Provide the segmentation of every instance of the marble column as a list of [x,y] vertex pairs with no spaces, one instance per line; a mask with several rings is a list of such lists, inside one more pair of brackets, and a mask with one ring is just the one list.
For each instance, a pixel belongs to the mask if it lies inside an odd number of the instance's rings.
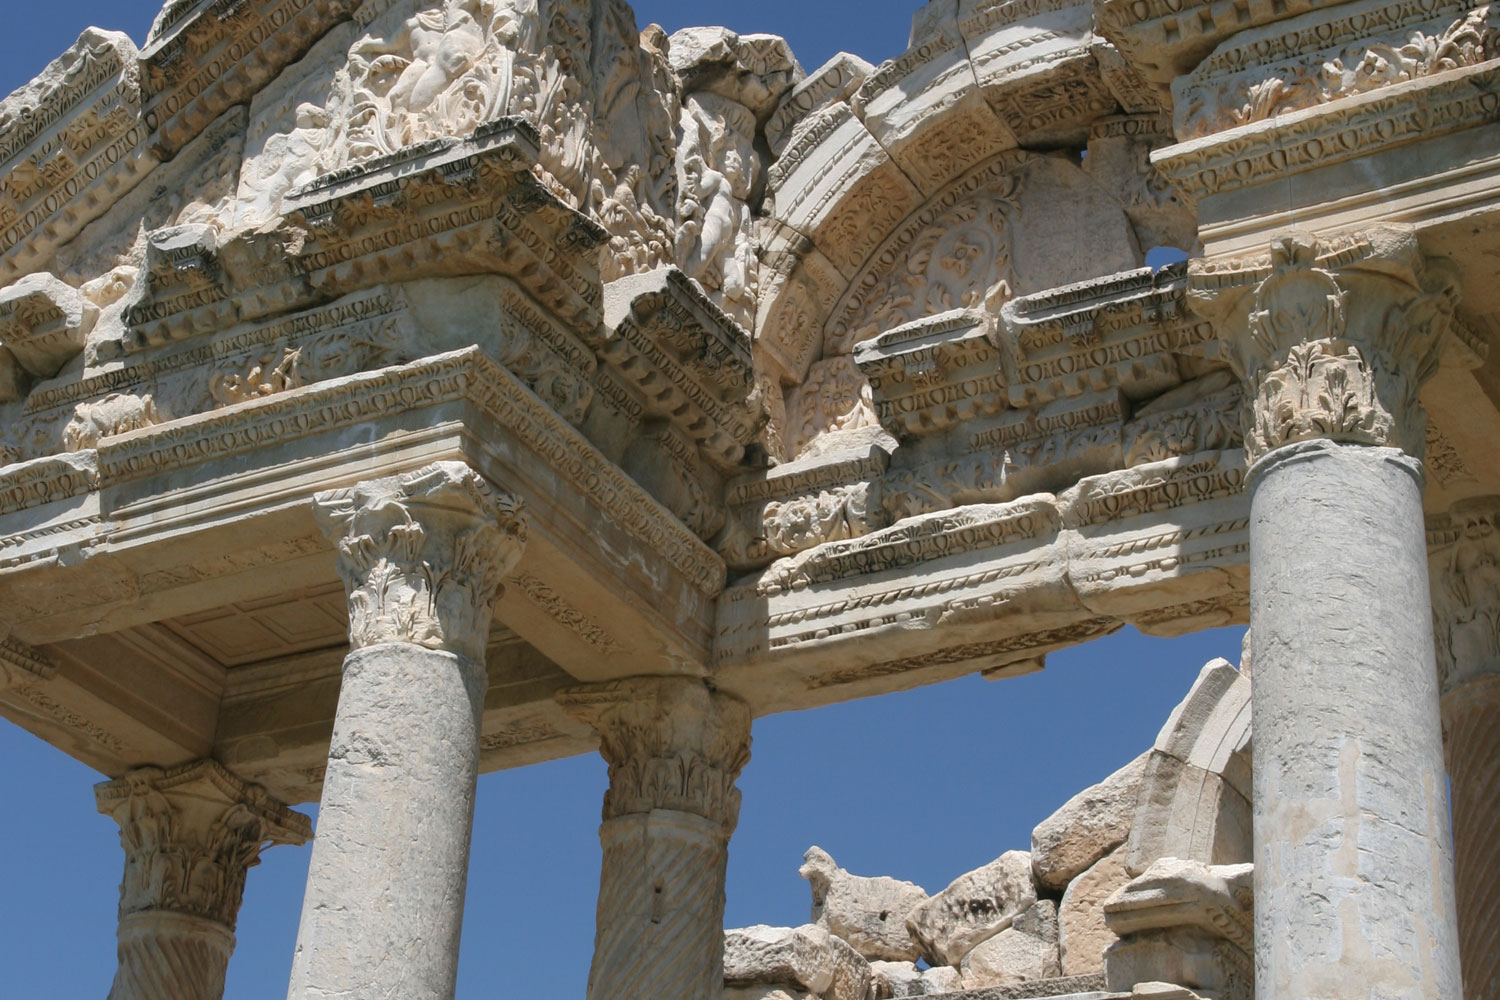
[[1456,306],[1457,284],[1452,265],[1422,257],[1412,233],[1397,226],[1323,240],[1297,235],[1277,240],[1265,257],[1195,263],[1189,271],[1195,308],[1213,318],[1247,384],[1252,618],[1256,995],[1264,1000],[1417,1000],[1446,1000],[1460,994],[1452,867],[1422,503],[1424,422],[1417,391],[1437,367],[1441,339]]
[[728,842],[738,818],[739,794],[733,783],[750,756],[750,713],[743,701],[715,691],[700,678],[644,677],[573,689],[560,693],[559,703],[597,730],[610,773],[600,832],[603,856],[594,956],[587,991],[587,1000],[718,1000],[723,990],[723,925]]
[[1465,996],[1472,1000],[1500,998],[1500,679],[1500,497],[1487,497],[1456,503],[1443,526],[1453,536],[1434,549],[1432,589],[1442,711],[1452,804],[1458,920]]
[[516,565],[524,545],[526,523],[519,501],[495,490],[465,464],[449,462],[316,497],[317,513],[324,530],[336,543],[349,601],[350,649],[344,667],[289,990],[291,1000],[343,997],[449,1000],[454,996],[476,785],[481,715],[486,687],[485,650],[493,606],[503,577]]
[[312,834],[307,818],[286,808],[259,786],[247,784],[210,759],[169,769],[143,768],[95,788],[98,808],[118,823],[126,860],[120,894],[117,971],[109,995],[110,1000],[218,1000],[223,996],[227,966],[235,944],[234,930],[248,872],[268,844],[303,844]]

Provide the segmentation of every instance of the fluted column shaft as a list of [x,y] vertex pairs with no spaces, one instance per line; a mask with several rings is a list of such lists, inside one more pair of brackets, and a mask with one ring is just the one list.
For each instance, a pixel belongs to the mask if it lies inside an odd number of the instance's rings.
[[733,784],[749,756],[750,716],[747,705],[692,678],[649,677],[569,690],[560,695],[561,704],[597,729],[610,775],[600,834],[603,853],[595,948],[587,992],[587,1000],[717,1000],[723,989],[723,924],[728,842],[738,818],[739,794]]
[[487,682],[484,654],[492,610],[502,579],[518,561],[524,544],[525,522],[518,500],[497,492],[463,463],[442,463],[415,472],[317,496],[317,512],[326,533],[335,541],[349,598],[350,652],[346,657],[289,991],[290,1000],[399,998],[403,1000],[451,1000],[455,990],[477,774],[481,715]]
[[1256,995],[1263,1000],[1438,1000],[1459,995],[1458,951],[1422,504],[1424,421],[1417,390],[1432,373],[1456,295],[1448,266],[1422,258],[1411,232],[1391,227],[1323,242],[1295,235],[1278,241],[1264,258],[1192,265],[1194,306],[1215,320],[1246,383],[1252,407],[1245,442],[1250,463],[1255,881]]
[[290,811],[261,788],[242,781],[211,760],[170,769],[144,768],[95,788],[98,807],[119,822],[126,863],[121,892],[117,972],[109,994],[110,1000],[218,1000],[223,996],[227,966],[235,944],[234,929],[248,871],[268,843],[304,843],[311,833],[307,817]]
[[1432,587],[1444,731],[1452,805],[1457,906],[1465,996],[1470,1000],[1500,1000],[1500,680],[1500,496],[1459,502],[1448,515],[1442,529],[1451,536],[1434,550]]

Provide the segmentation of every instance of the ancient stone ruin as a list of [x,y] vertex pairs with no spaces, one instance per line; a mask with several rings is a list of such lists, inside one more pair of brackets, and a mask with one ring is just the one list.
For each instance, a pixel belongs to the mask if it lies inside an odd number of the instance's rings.
[[[212,1000],[220,995],[246,872],[265,848],[310,836],[291,804],[322,803],[288,998],[452,998],[477,772],[598,751],[610,765],[591,1000],[897,996],[983,987],[989,994],[1293,1000],[1500,998],[1500,460],[1500,37],[1492,7],[1463,0],[935,0],[916,12],[907,52],[877,67],[847,53],[809,70],[777,36],[639,27],[624,0],[170,0],[144,43],[91,27],[0,111],[0,713],[113,779],[97,791],[126,849],[114,1000]],[[1038,669],[1047,653],[1130,626],[1160,636],[1251,623],[1250,671],[1212,664],[1147,755],[1038,826],[1034,842],[936,892],[851,875],[815,851],[804,867],[819,915],[806,927],[723,932],[724,873],[753,719],[980,673],[997,679]],[[1185,250],[1188,262],[1153,270],[1147,252]]]

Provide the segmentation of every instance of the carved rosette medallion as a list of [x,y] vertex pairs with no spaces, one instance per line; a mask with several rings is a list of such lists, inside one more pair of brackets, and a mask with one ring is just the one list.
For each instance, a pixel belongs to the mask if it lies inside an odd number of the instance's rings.
[[1425,416],[1418,398],[1420,387],[1437,369],[1442,339],[1450,326],[1458,301],[1457,271],[1448,261],[1422,257],[1411,229],[1387,226],[1323,242],[1301,233],[1276,239],[1266,257],[1193,262],[1190,272],[1190,300],[1197,311],[1214,322],[1220,336],[1230,344],[1232,362],[1246,383],[1251,403],[1244,435],[1248,460],[1253,463],[1280,446],[1313,439],[1399,448],[1420,459],[1425,443]]
[[594,728],[601,738],[601,754],[609,765],[609,787],[604,800],[604,821],[663,809],[704,817],[719,825],[726,840],[737,822],[741,796],[734,783],[749,759],[751,718],[748,706],[735,697],[712,690],[703,680],[685,677],[642,677],[568,689],[557,694],[559,705]]
[[482,663],[493,607],[503,579],[519,561],[528,532],[523,502],[490,486],[479,474],[461,462],[442,462],[408,473],[317,495],[315,503],[320,525],[339,550],[338,566],[348,594],[351,650],[392,641],[445,650]]
[[244,782],[210,759],[170,769],[142,768],[95,788],[97,808],[117,821],[126,858],[119,910],[121,919],[160,910],[205,919],[234,930],[248,870],[257,863],[263,848],[273,844],[303,844],[312,836],[308,818],[285,807],[262,787]]
[[1475,681],[1492,678],[1500,682],[1500,497],[1483,497],[1460,502],[1445,516],[1451,541],[1433,548],[1431,574],[1437,659],[1442,691],[1446,698]]

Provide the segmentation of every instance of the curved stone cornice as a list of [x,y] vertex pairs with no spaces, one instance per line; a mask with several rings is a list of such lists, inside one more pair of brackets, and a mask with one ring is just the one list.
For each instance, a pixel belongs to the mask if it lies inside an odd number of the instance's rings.
[[661,810],[684,812],[704,817],[720,824],[726,838],[737,822],[741,795],[733,784],[750,757],[750,708],[740,699],[711,689],[703,679],[665,676],[636,678],[563,690],[556,698],[566,711],[591,725],[601,736],[600,752],[609,765],[609,785],[604,804],[604,820]]
[[476,472],[461,462],[441,462],[415,471],[317,495],[315,506],[320,525],[337,547],[339,569],[349,595],[351,650],[386,642],[401,642],[450,651],[482,663],[493,608],[502,580],[520,559],[528,529],[522,501],[494,489]]
[[1385,226],[1326,240],[1295,232],[1275,240],[1265,256],[1192,262],[1189,297],[1194,309],[1213,321],[1252,397],[1245,437],[1247,456],[1251,464],[1280,446],[1310,440],[1397,447],[1420,459],[1425,442],[1425,416],[1417,396],[1422,384],[1436,372],[1443,337],[1453,319],[1459,296],[1457,270],[1447,261],[1423,257],[1410,228]]

